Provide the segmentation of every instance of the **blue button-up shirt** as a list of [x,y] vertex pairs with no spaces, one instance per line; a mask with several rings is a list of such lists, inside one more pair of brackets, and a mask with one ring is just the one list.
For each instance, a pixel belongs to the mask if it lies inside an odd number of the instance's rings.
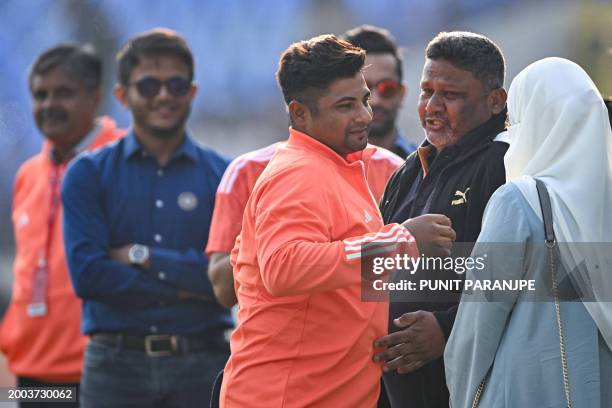
[[[216,190],[229,161],[213,151],[195,144],[188,136],[165,166],[160,166],[155,158],[145,152],[132,132],[123,139],[96,152],[84,154],[74,161],[64,179],[62,194],[64,213],[64,239],[69,270],[77,295],[83,299],[83,332],[90,333],[103,331],[176,334],[201,333],[210,329],[232,327],[231,314],[215,302],[212,288],[207,275],[208,260],[203,253],[206,246]],[[145,244],[151,249],[150,268],[145,270],[110,259],[108,250],[132,243]],[[181,294],[181,288],[199,296],[187,299]]]

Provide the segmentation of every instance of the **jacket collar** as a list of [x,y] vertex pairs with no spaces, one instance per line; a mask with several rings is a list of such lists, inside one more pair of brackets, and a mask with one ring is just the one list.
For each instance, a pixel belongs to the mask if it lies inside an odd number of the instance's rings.
[[[198,162],[198,154],[196,146],[187,133],[186,133],[182,143],[174,153],[171,158],[170,161],[183,156],[194,162]],[[133,130],[132,129],[126,137],[123,152],[124,158],[127,160],[134,156],[136,153],[140,152],[144,155],[146,153],[137,138]]]
[[338,165],[352,167],[359,161],[363,161],[367,163],[376,150],[376,148],[368,145],[364,150],[351,153],[344,158],[329,147],[310,136],[291,127],[289,129],[290,136],[286,146],[315,152],[321,156],[329,159]]

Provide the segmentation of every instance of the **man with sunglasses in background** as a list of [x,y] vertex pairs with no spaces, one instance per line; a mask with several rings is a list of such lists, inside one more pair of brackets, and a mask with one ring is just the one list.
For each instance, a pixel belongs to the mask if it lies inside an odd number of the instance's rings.
[[397,128],[398,114],[408,90],[402,82],[403,76],[402,59],[394,38],[387,30],[369,25],[363,25],[347,31],[344,35],[344,39],[366,51],[366,57],[364,73],[367,85],[371,92],[370,104],[373,111],[373,119],[369,132],[369,142],[375,145],[383,147],[393,152],[404,159],[418,147],[407,140]]
[[194,64],[192,54],[184,39],[171,30],[156,29],[131,38],[118,54],[118,84],[115,89],[116,98],[132,113],[133,127],[128,136],[113,146],[79,158],[68,171],[62,193],[65,211],[64,227],[66,251],[71,276],[77,293],[84,301],[82,330],[92,338],[85,355],[81,400],[85,407],[138,407],[169,406],[196,407],[208,400],[214,377],[223,367],[230,352],[223,332],[232,326],[231,314],[214,300],[214,294],[206,273],[208,260],[201,252],[206,245],[215,192],[228,162],[216,153],[195,143],[186,132],[186,123],[197,88],[193,82]]

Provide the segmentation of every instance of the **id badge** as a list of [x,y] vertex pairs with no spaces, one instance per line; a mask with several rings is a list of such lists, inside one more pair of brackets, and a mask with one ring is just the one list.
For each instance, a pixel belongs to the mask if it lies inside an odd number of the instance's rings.
[[48,276],[47,263],[45,258],[41,257],[38,266],[34,272],[32,292],[31,300],[27,307],[27,312],[29,317],[41,317],[47,314],[46,294],[47,288]]
[[47,313],[47,307],[46,303],[39,302],[37,303],[32,303],[28,304],[27,308],[27,312],[29,317],[41,317],[46,315]]

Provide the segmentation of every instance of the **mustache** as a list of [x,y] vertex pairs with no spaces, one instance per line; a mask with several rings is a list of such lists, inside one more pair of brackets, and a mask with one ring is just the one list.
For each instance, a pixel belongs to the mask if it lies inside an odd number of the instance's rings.
[[68,112],[61,108],[49,108],[41,111],[40,115],[40,119],[43,121],[50,120],[67,120],[69,115],[68,116]]
[[153,105],[152,106],[153,109],[165,108],[169,108],[172,109],[176,107],[176,104],[172,103],[173,102],[162,101]]
[[358,127],[352,127],[347,129],[347,132],[352,133],[352,132],[356,132],[369,131],[370,126],[360,126]]
[[430,120],[437,120],[442,122],[446,124],[448,124],[448,118],[440,116],[434,115],[426,115],[424,118],[425,121]]

